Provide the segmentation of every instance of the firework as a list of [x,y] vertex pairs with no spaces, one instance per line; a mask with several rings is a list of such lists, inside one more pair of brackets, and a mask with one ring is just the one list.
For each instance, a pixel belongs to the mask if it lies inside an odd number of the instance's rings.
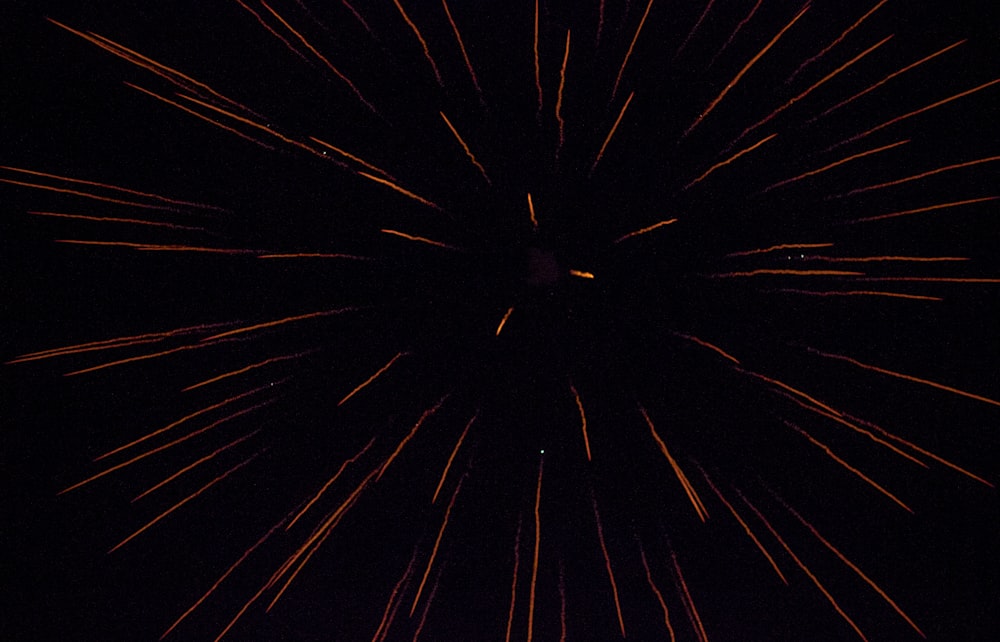
[[56,12],[14,20],[19,60],[35,45],[41,59],[10,74],[26,82],[3,134],[14,142],[0,173],[13,231],[11,308],[20,318],[7,362],[19,431],[37,432],[7,448],[28,492],[15,521],[37,540],[18,567],[40,578],[17,586],[29,605],[44,591],[57,595],[48,625],[89,638],[373,639],[970,639],[990,632],[995,581],[980,565],[994,547],[996,379],[998,153],[988,127],[1000,80],[991,52],[997,20],[886,3],[586,3],[321,3],[244,0],[207,8]]

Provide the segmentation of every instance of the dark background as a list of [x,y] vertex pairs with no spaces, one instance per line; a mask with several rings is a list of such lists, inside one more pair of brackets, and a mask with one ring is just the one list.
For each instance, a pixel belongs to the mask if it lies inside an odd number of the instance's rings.
[[[447,453],[475,407],[483,408],[472,468],[446,535],[443,578],[423,640],[498,639],[504,629],[517,518],[523,515],[521,580],[530,569],[531,515],[539,448],[547,449],[536,640],[558,634],[558,559],[565,563],[570,639],[613,639],[617,632],[588,492],[595,488],[631,639],[659,639],[659,608],[646,585],[633,541],[642,538],[680,639],[693,639],[667,570],[669,536],[711,640],[853,639],[851,631],[756,521],[792,585],[782,586],[688,461],[681,461],[710,505],[711,521],[702,527],[649,442],[634,401],[642,401],[669,442],[703,464],[716,481],[744,488],[872,640],[917,639],[889,608],[822,548],[766,492],[769,486],[795,506],[937,640],[990,640],[997,631],[997,492],[937,465],[926,472],[825,427],[823,439],[914,507],[906,513],[780,426],[784,418],[811,429],[817,419],[659,329],[693,332],[737,352],[749,369],[789,381],[997,482],[997,408],[810,357],[797,346],[809,344],[998,399],[997,285],[900,286],[898,290],[945,297],[941,304],[781,296],[746,282],[712,282],[697,275],[736,268],[718,258],[728,252],[783,242],[834,239],[845,254],[969,255],[974,265],[921,273],[997,277],[997,208],[992,203],[869,227],[829,226],[855,212],[823,198],[849,188],[997,153],[997,87],[873,136],[870,147],[912,137],[906,154],[760,198],[758,188],[830,161],[814,151],[887,118],[997,77],[998,18],[988,2],[888,4],[846,43],[839,59],[895,32],[884,53],[775,123],[780,138],[732,178],[676,198],[676,189],[715,161],[714,151],[794,92],[762,79],[783,77],[868,8],[868,3],[820,3],[681,146],[676,137],[744,62],[790,17],[789,9],[768,6],[710,71],[704,67],[736,21],[711,21],[676,59],[672,54],[701,10],[656,4],[624,84],[637,98],[592,182],[581,178],[622,102],[608,106],[607,88],[637,18],[609,7],[604,48],[594,54],[592,13],[551,5],[542,44],[549,100],[566,27],[574,28],[567,108],[569,140],[562,167],[549,165],[553,122],[535,126],[530,53],[530,8],[464,9],[463,33],[492,111],[484,116],[452,43],[436,11],[413,11],[440,62],[447,89],[439,89],[391,2],[362,8],[379,41],[375,44],[336,7],[314,8],[328,33],[289,3],[278,9],[298,17],[386,116],[375,120],[328,75],[300,63],[234,3],[182,3],[156,8],[9,2],[0,42],[0,163],[126,186],[229,208],[188,222],[212,230],[201,242],[227,247],[371,253],[386,259],[379,266],[261,265],[259,259],[147,253],[54,244],[55,237],[173,242],[175,237],[28,216],[32,208],[114,215],[109,209],[38,191],[1,185],[3,359],[59,345],[220,320],[264,320],[347,303],[377,303],[391,312],[333,324],[315,323],[223,350],[75,378],[63,373],[102,361],[86,357],[3,366],[4,639],[154,639],[263,533],[373,434],[401,435],[442,393],[464,384],[384,482],[355,509],[273,613],[250,612],[232,639],[369,639],[416,542],[426,549],[441,522],[441,506],[425,508]],[[292,379],[276,402],[243,425],[265,429],[245,456],[267,446],[262,462],[111,555],[104,552],[186,493],[134,508],[131,496],[197,456],[168,458],[57,497],[59,491],[100,469],[89,459],[220,398],[209,393],[194,400],[175,392],[184,384],[261,359],[311,346],[320,352],[261,376]],[[45,21],[44,16],[112,38],[191,75],[266,115],[285,133],[329,139],[395,171],[401,182],[440,200],[456,220],[446,221],[302,153],[265,151],[128,89],[122,80],[167,92],[168,85]],[[562,234],[548,239],[563,260],[601,267],[616,287],[560,290],[541,303],[508,273],[508,255],[488,248],[525,243],[522,227],[506,224],[529,189]],[[854,202],[859,216],[996,193],[997,171],[989,164]],[[211,639],[289,552],[285,542],[264,551],[177,632],[177,639]],[[969,44],[812,130],[795,126],[801,117],[962,36]],[[663,205],[693,221],[655,246],[643,239],[634,254],[602,253],[589,244],[659,220]],[[438,108],[467,118],[498,188],[486,191],[434,119]],[[381,393],[350,411],[336,411],[337,395],[403,348],[419,353]],[[376,230],[394,225],[476,247],[475,261],[457,262],[385,242]],[[472,328],[495,321],[512,295],[534,314],[499,347],[481,350]],[[569,374],[587,401],[595,466],[580,464],[576,410],[563,382]],[[743,16],[752,2],[719,8],[721,17]],[[519,587],[518,631],[526,626],[524,582]]]

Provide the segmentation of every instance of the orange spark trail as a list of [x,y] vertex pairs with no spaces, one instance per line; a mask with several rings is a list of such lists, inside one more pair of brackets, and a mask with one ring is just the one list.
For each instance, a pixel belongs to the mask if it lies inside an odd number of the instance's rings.
[[754,56],[736,75],[726,86],[722,91],[699,115],[694,121],[685,131],[682,135],[682,138],[686,138],[695,128],[721,101],[725,96],[740,80],[745,74],[801,17],[809,8],[809,4],[807,2],[800,11],[773,37],[771,41]]
[[590,169],[590,174],[592,174],[603,155],[609,143],[621,121],[634,95],[634,91],[630,93],[630,94],[604,141]]
[[570,30],[567,30],[564,55],[560,71],[560,80],[557,95],[557,100],[555,108],[555,114],[558,124],[558,143],[555,152],[555,158],[558,160],[560,152],[563,146],[565,138],[564,131],[565,127],[565,123],[561,112],[562,108],[566,71],[570,47]]
[[152,359],[184,351],[198,349],[213,346],[215,343],[198,343],[200,344],[182,346],[165,350],[159,352],[136,356],[105,363],[90,367],[65,373],[63,376],[75,376],[92,372],[107,368],[134,362]]
[[682,573],[675,553],[671,550],[671,558],[681,594],[682,601],[696,634],[701,642],[708,642],[708,637],[696,608],[688,587]]
[[746,522],[739,514],[732,505],[723,495],[713,482],[707,473],[700,465],[696,464],[711,489],[720,500],[724,504],[746,533],[751,540],[764,556],[781,580],[783,584],[788,585],[788,581],[778,566],[776,562]]
[[448,119],[444,113],[439,111],[440,115],[449,129],[461,145],[467,156],[472,163],[478,170],[488,184],[493,185],[484,168],[475,157],[467,144],[460,135],[456,129]]
[[713,274],[708,276],[715,278],[749,277],[761,275],[778,275],[801,276],[864,276],[863,272],[842,271],[832,270],[811,270],[789,269],[755,269],[757,270]]
[[482,100],[482,92],[472,64],[469,57],[458,27],[452,16],[446,0],[442,0],[442,5],[448,20],[452,28],[454,33],[467,69],[477,93]]
[[257,453],[241,462],[215,478],[198,490],[183,499],[171,507],[127,537],[108,551],[109,554],[115,551],[130,541],[156,524],[181,507],[233,473],[247,465],[261,453]]
[[841,413],[806,393],[778,380],[766,376],[755,372],[736,367],[737,371],[759,379],[778,387],[827,411],[838,417],[843,417]]
[[538,229],[538,222],[536,216],[532,199],[530,192],[527,195],[528,206],[529,210],[529,214],[532,225],[534,229]]
[[588,272],[574,269],[567,270],[570,275],[575,276],[579,278],[590,279],[594,279],[595,277],[593,273]]
[[412,574],[417,552],[416,548],[404,573],[394,587],[391,593],[378,628],[372,638],[372,642],[384,640],[388,632],[389,627],[393,618],[390,613],[395,614],[395,610],[393,607],[398,605],[397,596],[401,597],[400,590],[404,583],[408,584]]
[[833,196],[836,198],[850,196],[855,194],[897,185],[916,180],[929,176],[944,172],[976,165],[1000,160],[1000,155],[998,155],[946,166],[938,168],[900,179],[856,189],[841,195]]
[[816,439],[800,427],[784,419],[783,424],[807,438],[810,442],[822,450],[832,459],[849,471],[860,478],[874,488],[897,504],[908,512],[913,514],[913,510],[893,494],[856,468],[847,463],[846,461],[834,453],[830,447]]
[[587,429],[587,423],[585,411],[579,394],[574,385],[570,382],[569,386],[577,406],[581,420],[581,428],[586,452],[588,461],[592,460],[588,434]]
[[534,77],[537,96],[537,105],[536,118],[540,118],[543,106],[543,96],[540,78],[539,43],[539,5],[538,0],[535,0],[534,11],[533,36],[533,50],[534,72]]
[[804,69],[825,55],[844,39],[863,22],[883,5],[888,1],[882,0],[872,8],[854,23],[850,26],[837,38],[815,55],[801,63],[797,69],[793,72],[785,82],[787,84],[794,80]]
[[370,257],[337,253],[325,253],[312,252],[308,253],[274,253],[260,254],[255,258],[262,259],[276,259],[299,258],[341,259],[363,261],[373,261],[374,259]]
[[860,281],[894,281],[917,282],[926,282],[931,283],[935,282],[946,283],[992,284],[1000,284],[1000,278],[972,278],[950,277],[864,277],[856,280]]
[[123,223],[162,227],[179,230],[192,231],[205,231],[205,228],[181,225],[158,221],[153,221],[140,219],[116,217],[107,217],[40,211],[28,211],[27,214],[37,216],[46,217],[61,218],[99,222]]
[[333,316],[347,312],[357,311],[357,308],[348,307],[344,308],[320,311],[287,317],[275,320],[238,328],[222,333],[202,339],[203,342],[208,341],[214,341],[224,337],[236,335],[285,324],[315,318],[320,318],[329,316]]
[[763,0],[757,0],[757,2],[747,15],[739,22],[727,40],[712,58],[708,65],[708,69],[714,66],[715,62],[722,53],[726,51],[736,36],[742,29],[752,18],[762,3]]
[[777,292],[826,297],[841,296],[878,296],[882,297],[915,300],[938,301],[944,301],[942,297],[909,294],[885,291],[856,290],[836,291],[815,291],[799,289],[785,288],[773,290]]
[[956,42],[911,64],[892,73],[874,84],[829,108],[820,114],[807,121],[807,125],[854,101],[881,86],[893,78],[922,64],[966,42],[964,39]]
[[645,572],[647,582],[658,601],[663,612],[664,622],[670,637],[670,642],[676,642],[675,634],[669,618],[669,612],[663,596],[661,592],[655,584],[653,580],[646,556],[643,548],[641,542],[637,542],[639,546],[640,556]]
[[1000,196],[992,196],[990,197],[976,198],[940,204],[885,214],[848,221],[847,223],[851,224],[869,222],[932,211],[965,205],[997,200]]
[[612,569],[603,533],[602,523],[600,518],[596,500],[592,493],[591,498],[597,529],[598,539],[606,564],[606,568],[612,591],[613,598],[621,633],[623,639],[626,638],[626,633],[620,604],[617,584]]
[[142,251],[165,251],[209,253],[235,255],[247,255],[256,254],[258,251],[247,249],[202,247],[202,246],[168,245],[127,242],[103,241],[72,239],[54,239],[54,242],[66,244],[111,247],[125,247]]
[[726,255],[726,257],[736,257],[767,253],[788,249],[805,249],[833,247],[834,243],[815,243],[811,244],[782,244],[770,246],[771,247],[750,250],[731,253]]
[[125,85],[164,103],[172,106],[213,125],[218,127],[243,139],[272,151],[277,148],[242,132],[233,127],[226,125],[176,101],[172,100],[136,85],[125,81]]
[[186,392],[234,376],[271,364],[289,360],[293,360],[313,353],[315,351],[305,351],[300,353],[284,355],[267,359],[217,376],[183,388],[181,392]]
[[929,380],[912,376],[864,363],[850,357],[825,352],[812,348],[806,348],[809,352],[828,358],[843,361],[867,370],[928,386],[996,406],[1000,406],[1000,401],[971,393]]
[[499,335],[514,309],[512,305],[506,312],[499,323],[494,336],[499,336]]
[[654,0],[649,0],[648,4],[626,53],[616,76],[611,94],[610,101],[613,101],[616,97],[622,76],[633,51],[636,43],[652,6]]
[[409,234],[395,230],[389,229],[381,229],[380,231],[383,233],[399,237],[408,240],[422,243],[442,248],[460,252],[464,250],[460,247],[433,240],[428,238]]
[[450,395],[446,394],[439,399],[435,405],[424,411],[420,417],[415,423],[410,431],[402,441],[398,445],[396,449],[378,469],[378,474],[375,481],[379,481],[384,473],[406,445],[412,438],[423,423],[431,416],[438,411]]
[[304,61],[310,65],[308,58],[300,51],[287,39],[270,26],[257,11],[248,6],[241,0],[236,0],[238,4],[255,18],[259,24],[269,32],[273,36],[283,43],[287,48]]
[[374,444],[376,439],[374,436],[364,447],[353,456],[345,460],[336,472],[304,506],[289,523],[286,530],[290,530],[294,525],[320,498],[328,489],[342,474],[349,464],[354,463]]
[[130,502],[134,502],[162,487],[177,478],[201,464],[215,457],[225,451],[243,442],[259,433],[261,429],[258,429],[227,444],[202,457],[179,470],[135,497]]
[[889,126],[938,107],[1000,83],[1000,78],[998,78],[970,89],[940,100],[884,122],[870,129],[835,144],[823,151],[829,151],[843,145],[851,143]]
[[383,185],[399,193],[436,210],[443,211],[441,207],[434,203],[404,188],[389,180],[381,178],[365,172],[357,171],[358,175]]
[[740,361],[717,346],[694,336],[676,332],[671,332],[676,336],[690,341],[714,351],[729,360],[737,364],[741,363]]
[[566,616],[566,595],[565,588],[564,565],[560,558],[559,573],[559,586],[558,584],[560,599],[560,642],[566,642],[567,625]]
[[434,563],[442,539],[450,517],[450,515],[465,478],[464,475],[458,482],[446,509],[441,526],[438,533],[424,573],[418,586],[409,614],[412,618],[424,587]]
[[158,638],[162,640],[168,635],[189,615],[208,598],[229,575],[272,535],[287,521],[290,515],[288,515],[273,526],[256,542],[241,555],[219,578],[197,601],[175,620],[167,630]]
[[830,262],[913,262],[922,263],[969,261],[969,257],[952,257],[948,256],[940,257],[887,256],[849,257],[807,256],[803,260],[812,260]]
[[381,175],[385,178],[391,180],[395,180],[388,172],[344,150],[318,138],[312,136],[308,137],[315,142],[345,157]]
[[678,218],[674,218],[655,223],[655,224],[630,232],[619,237],[612,242],[616,244],[633,237],[648,233],[664,226],[677,222]]
[[685,38],[680,46],[674,54],[673,59],[676,60],[687,46],[691,39],[699,29],[714,4],[714,0],[708,0],[704,9],[695,24]]
[[174,211],[178,211],[174,208],[169,206],[146,204],[139,202],[100,196],[87,192],[49,186],[33,183],[0,178],[0,182],[26,187],[39,189],[52,192],[72,195],[100,201],[146,209]]
[[118,447],[95,458],[93,461],[96,462],[130,448],[151,438],[168,431],[189,420],[200,415],[222,407],[240,399],[244,398],[271,387],[267,384],[233,396],[216,403],[193,412],[161,428],[151,432],[122,446]]
[[135,456],[129,459],[68,487],[56,494],[60,495],[69,492],[143,459],[200,435],[226,422],[273,403],[274,398],[256,405],[230,414],[204,427],[187,434],[172,441]]
[[430,65],[438,85],[443,87],[443,81],[437,66],[434,61],[430,53],[428,45],[418,28],[408,15],[398,0],[393,0],[394,3],[405,21],[417,38],[422,48],[424,56]]
[[430,593],[422,611],[418,625],[415,630],[412,642],[418,642],[421,633],[424,627],[430,607],[433,602],[438,590],[440,579],[444,571],[445,564],[441,564],[435,577],[435,580]]
[[769,531],[782,546],[793,560],[823,594],[831,604],[839,615],[845,620],[861,639],[867,641],[867,639],[858,627],[840,606],[829,592],[819,580],[811,571],[794,553],[788,545],[763,515],[743,494],[736,491],[742,500],[757,516],[764,524]]
[[753,151],[764,144],[777,136],[777,134],[771,134],[754,144],[734,154],[728,158],[713,165],[701,175],[690,182],[681,189],[685,191],[703,180],[716,170],[729,164],[746,154]]
[[362,102],[372,113],[378,113],[374,107],[360,92],[351,80],[340,71],[310,43],[283,18],[265,2],[261,0],[261,4],[289,31],[315,56],[339,79],[346,84],[358,100]]
[[511,586],[511,596],[505,638],[505,642],[510,642],[510,638],[512,627],[516,601],[516,592],[519,566],[520,562],[520,541],[522,525],[522,519],[520,515],[519,516],[515,540],[513,576]]
[[478,411],[469,420],[454,447],[448,459],[432,498],[432,505],[436,500],[446,478],[454,459],[462,444],[470,428],[478,416]]
[[882,589],[838,549],[818,532],[816,528],[804,518],[792,507],[779,497],[774,497],[823,544],[879,594],[918,634],[926,640],[926,636],[909,616],[890,598],[886,592]]
[[357,386],[338,402],[338,406],[342,405],[348,400],[371,383],[390,368],[396,361],[402,357],[407,355],[409,353],[403,352],[399,352],[393,357],[383,366],[366,380]]
[[878,432],[887,438],[902,444],[927,457],[970,478],[991,488],[996,487],[992,483],[927,450],[920,447],[913,443],[883,429],[875,424],[859,418],[847,415],[853,421],[866,426]]
[[705,522],[708,516],[707,510],[694,488],[675,460],[669,452],[662,438],[658,435],[652,422],[644,407],[639,405],[638,409],[642,415],[662,453],[663,453],[681,484],[687,496],[693,505],[698,516],[701,521]]
[[909,143],[910,139],[906,139],[887,145],[855,154],[833,162],[829,164],[814,170],[808,171],[797,176],[774,183],[765,188],[761,193],[766,193],[774,189],[829,170],[842,164],[877,153],[884,151]]
[[534,508],[535,527],[534,532],[535,536],[532,571],[529,595],[529,608],[528,619],[527,642],[531,642],[533,635],[533,627],[535,604],[536,585],[540,545],[540,505],[541,491],[544,457],[539,458],[539,465]]

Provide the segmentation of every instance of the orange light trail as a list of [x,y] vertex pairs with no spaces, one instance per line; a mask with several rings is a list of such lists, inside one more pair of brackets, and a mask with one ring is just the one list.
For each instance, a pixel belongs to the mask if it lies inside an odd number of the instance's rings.
[[886,291],[864,290],[820,291],[816,291],[788,288],[773,290],[776,292],[825,297],[848,296],[873,296],[913,300],[936,301],[943,301],[943,297],[910,294]]
[[539,5],[538,0],[535,0],[534,7],[533,42],[534,77],[537,96],[537,105],[536,118],[540,118],[543,106],[543,95],[540,77],[539,44]]
[[698,638],[700,642],[708,642],[708,637],[691,595],[688,587],[682,573],[675,553],[671,550],[671,558],[683,604]]
[[997,200],[1000,196],[990,196],[992,197],[975,198],[928,206],[869,217],[849,221],[848,223],[860,223],[869,222],[909,215],[972,204]]
[[396,236],[411,241],[422,243],[441,248],[460,252],[464,250],[462,248],[439,241],[420,236],[414,235],[391,229],[381,229],[380,232],[390,235]]
[[812,260],[830,262],[913,262],[919,263],[954,262],[968,261],[969,257],[952,257],[948,256],[940,257],[889,256],[847,257],[807,256],[803,260]]
[[174,208],[168,206],[147,204],[140,202],[101,196],[87,192],[56,187],[39,184],[0,178],[0,182],[58,193],[82,197],[94,200],[111,203],[146,209],[176,211]]
[[749,12],[737,25],[726,41],[718,51],[713,56],[707,67],[711,68],[722,53],[726,51],[736,36],[752,18],[764,0],[757,0],[756,4],[751,9]]
[[649,0],[648,4],[627,50],[622,63],[620,66],[613,85],[610,101],[613,101],[617,94],[621,79],[628,62],[632,54],[637,41],[653,4],[653,0]]
[[613,573],[611,564],[603,533],[602,523],[600,518],[596,500],[592,493],[591,497],[597,530],[598,539],[603,556],[605,560],[606,569],[612,590],[612,594],[622,637],[626,639],[626,633],[619,599],[619,595],[616,581]]
[[430,53],[428,45],[417,26],[408,15],[398,0],[392,0],[403,18],[418,40],[422,48],[424,56],[430,65],[437,83],[439,86],[443,87],[443,81],[438,68],[433,59]]
[[634,95],[634,90],[629,96],[622,108],[618,116],[606,137],[590,169],[590,175],[594,172],[608,145],[619,125]]
[[559,582],[558,586],[560,599],[560,642],[566,642],[567,625],[566,612],[566,595],[565,588],[564,565],[562,560],[560,558],[559,573]]
[[179,230],[192,231],[205,231],[205,228],[190,226],[180,225],[159,221],[153,221],[140,219],[116,217],[107,217],[51,212],[35,211],[28,211],[27,214],[36,216],[90,221],[106,223],[122,223],[162,227]]
[[843,41],[846,37],[876,11],[885,4],[889,0],[882,0],[873,7],[844,31],[834,40],[817,54],[804,61],[789,77],[784,83],[787,84],[794,80],[805,68],[824,56],[838,44]]
[[836,197],[843,197],[850,196],[855,194],[897,185],[935,175],[944,172],[996,161],[1000,160],[1000,155],[998,155],[950,165],[938,168],[900,179],[860,188],[855,189]]
[[737,371],[743,373],[761,380],[778,387],[823,409],[840,418],[843,414],[804,392],[776,379],[771,378],[761,374],[738,367],[735,367]]
[[454,459],[468,433],[470,428],[478,417],[478,412],[470,418],[455,445],[448,459],[432,498],[431,504],[435,503],[439,493],[447,476]]
[[668,450],[665,443],[657,433],[653,423],[644,407],[643,408],[640,404],[638,408],[650,430],[651,434],[670,465],[682,486],[685,493],[692,504],[700,520],[704,523],[708,517],[708,512],[699,496],[693,486],[690,482]]
[[332,259],[339,259],[363,261],[370,261],[375,260],[370,257],[337,253],[327,253],[309,252],[307,253],[274,253],[260,254],[255,258],[262,259],[287,259],[291,258],[302,259],[309,258]]
[[850,568],[882,597],[920,636],[926,640],[926,636],[916,624],[889,596],[884,590],[880,587],[838,549],[818,532],[816,528],[781,498],[774,497],[829,550],[835,554],[842,562]]
[[676,332],[671,332],[676,336],[688,340],[701,346],[710,349],[714,351],[723,357],[739,365],[740,361],[717,346],[709,342],[703,340],[695,336]]
[[332,144],[312,136],[309,136],[311,140],[355,162],[372,171],[381,175],[388,180],[394,180],[394,177],[384,170]]
[[834,270],[812,270],[790,269],[754,269],[756,270],[713,274],[708,276],[715,278],[752,277],[752,276],[769,275],[806,276],[864,276],[863,272],[844,271]]
[[806,3],[800,11],[773,37],[771,41],[760,50],[736,75],[726,86],[722,91],[699,115],[694,121],[685,131],[682,135],[682,138],[686,138],[719,103],[726,95],[740,80],[749,70],[800,18],[809,8],[809,3]]
[[478,95],[482,98],[482,92],[472,64],[463,41],[458,27],[452,16],[446,0],[442,0],[442,5],[448,20],[451,26],[467,69],[468,70],[473,84]]
[[823,151],[829,151],[843,145],[856,141],[884,128],[925,112],[980,91],[994,85],[1000,83],[1000,79],[996,79],[951,96],[886,121],[872,128],[834,145]]
[[446,564],[443,563],[439,568],[427,600],[424,605],[419,622],[415,630],[413,638],[413,642],[418,642],[421,633],[425,625],[428,613],[436,595],[441,577]]
[[128,242],[106,241],[71,239],[54,239],[54,242],[63,244],[130,248],[142,251],[164,251],[210,253],[234,255],[245,255],[256,254],[256,250],[227,248],[217,248],[197,246],[152,244]]
[[197,497],[218,483],[245,466],[255,459],[261,453],[257,453],[241,462],[215,478],[196,491],[175,504],[127,537],[108,551],[109,554],[115,551],[171,514],[193,499]]
[[833,247],[834,243],[813,243],[811,244],[782,244],[770,246],[771,247],[750,250],[731,253],[726,255],[726,257],[737,257],[768,253],[789,249],[807,249]]
[[854,101],[881,86],[893,78],[922,64],[966,42],[964,39],[956,42],[886,76],[886,77],[865,89],[838,103],[808,121],[807,125]]
[[588,461],[592,460],[587,427],[587,420],[582,401],[578,392],[574,385],[570,382],[569,386],[572,393],[580,415],[581,423],[581,428]]
[[530,192],[527,195],[527,199],[529,211],[530,220],[534,229],[538,230],[538,222],[536,216],[532,198]]
[[477,169],[483,177],[487,184],[492,185],[492,183],[484,168],[476,158],[467,144],[456,129],[452,124],[444,113],[439,111],[440,116],[460,144],[470,161]]
[[464,475],[458,482],[447,507],[426,567],[423,575],[417,589],[409,614],[412,617],[422,594],[424,587],[434,563],[445,531],[449,521],[450,515],[465,478]]
[[567,272],[572,276],[585,279],[594,279],[595,277],[594,273],[573,269],[571,269]]
[[686,48],[691,39],[698,31],[714,4],[715,0],[708,0],[702,12],[692,28],[687,35],[675,53],[673,58],[675,61]]
[[788,581],[778,566],[776,562],[750,527],[716,486],[707,473],[700,465],[696,464],[705,480],[711,489],[720,500],[726,507],[737,521],[754,544],[766,559],[781,580],[783,584],[788,585]]
[[275,357],[274,357],[234,370],[183,388],[181,392],[185,392],[211,384],[230,377],[239,375],[264,366],[289,360],[293,360],[313,353],[315,351],[307,351],[303,352]]
[[761,193],[766,193],[776,188],[825,172],[838,166],[867,156],[894,148],[909,143],[909,139],[903,140],[873,149],[864,151],[833,162],[817,169],[805,172],[797,176],[774,183],[765,188]]
[[338,406],[342,405],[352,397],[363,389],[384,373],[398,360],[402,357],[410,354],[406,352],[399,352],[394,356],[384,365],[367,379],[352,390],[338,402]]
[[754,144],[734,154],[730,157],[713,165],[701,175],[685,185],[682,191],[686,190],[703,180],[716,170],[720,168],[728,165],[744,155],[756,149],[777,136],[776,132],[766,137]]
[[384,610],[383,615],[378,628],[372,638],[372,642],[376,642],[385,639],[391,622],[394,618],[395,611],[399,601],[396,597],[401,597],[400,592],[404,584],[408,584],[412,574],[416,556],[416,549],[414,552],[408,565],[404,573],[394,586]]
[[442,208],[436,204],[406,189],[389,180],[381,178],[365,172],[357,171],[358,175],[383,185],[413,200],[439,211],[442,211]]
[[505,638],[505,642],[510,642],[514,611],[515,611],[517,582],[520,562],[520,541],[522,525],[522,517],[519,515],[515,539],[513,575],[511,585],[511,596]]
[[664,622],[668,632],[670,642],[676,642],[675,633],[670,621],[668,608],[661,592],[654,582],[651,573],[641,542],[638,542],[640,556],[645,573],[647,582],[658,601],[663,612]]
[[320,311],[287,317],[275,320],[238,328],[203,339],[201,341],[214,341],[226,337],[258,330],[315,318],[319,318],[338,315],[343,313],[357,311],[357,308],[349,307],[343,308]]
[[830,447],[816,439],[800,427],[784,419],[784,424],[808,439],[811,443],[821,449],[831,458],[847,470],[857,476],[911,514],[914,512],[910,507],[893,494],[856,468],[847,463],[846,461],[834,453]]
[[243,442],[259,433],[261,429],[258,429],[227,444],[200,458],[179,470],[135,497],[130,502],[135,502],[147,495],[161,488],[170,482],[203,463],[212,459],[223,452]]
[[374,443],[376,439],[374,436],[363,448],[354,455],[343,462],[337,471],[303,507],[288,524],[286,530],[290,530],[294,525],[320,498],[339,477],[344,472],[348,465],[356,462],[359,458],[365,454]]
[[853,621],[836,601],[826,588],[805,564],[795,554],[766,518],[762,514],[743,494],[736,491],[744,502],[757,516],[764,524],[769,531],[782,546],[792,559],[822,593],[841,617],[842,617],[861,639],[867,642],[867,638]]
[[913,282],[942,283],[992,284],[1000,284],[1000,278],[974,278],[952,277],[864,277],[856,280],[863,281],[890,281]]
[[307,57],[300,51],[286,38],[269,25],[258,12],[248,6],[241,0],[236,0],[238,4],[254,17],[260,25],[264,28],[273,36],[284,44],[292,52],[308,64],[311,64]]
[[71,371],[62,375],[67,377],[90,373],[107,368],[161,357],[189,350],[199,349],[216,345],[213,343],[201,343],[197,344],[181,346],[161,351],[117,360],[82,369]]
[[539,556],[540,546],[540,504],[544,457],[543,455],[539,460],[539,465],[535,499],[534,511],[535,527],[534,531],[535,539],[534,543],[533,560],[529,596],[529,605],[527,638],[527,642],[531,642],[533,635],[533,630],[536,586]]
[[1000,406],[1000,401],[968,392],[952,387],[929,380],[916,377],[864,363],[850,357],[825,352],[812,348],[806,348],[809,352],[821,356],[846,362],[863,369],[924,385],[996,406]]
[[505,313],[497,327],[495,332],[495,336],[499,336],[502,330],[513,311],[515,307],[511,306]]
[[565,123],[562,114],[562,109],[567,65],[570,48],[570,30],[567,29],[564,55],[560,70],[560,78],[555,109],[555,115],[558,125],[558,142],[554,158],[558,159],[565,140],[565,133],[564,135]]
[[94,481],[152,455],[193,438],[210,430],[226,422],[273,403],[274,398],[223,417],[210,424],[167,443],[135,456],[68,487],[56,494],[61,495]]
[[665,226],[677,222],[678,218],[674,218],[662,221],[661,221],[646,227],[630,232],[619,237],[613,241],[613,244],[617,244],[623,241],[633,237],[648,233]]
[[398,445],[394,451],[378,469],[378,474],[375,481],[379,481],[384,473],[406,445],[412,438],[423,423],[431,416],[438,411],[450,395],[446,394],[437,401],[435,405],[425,410],[413,426],[410,431]]

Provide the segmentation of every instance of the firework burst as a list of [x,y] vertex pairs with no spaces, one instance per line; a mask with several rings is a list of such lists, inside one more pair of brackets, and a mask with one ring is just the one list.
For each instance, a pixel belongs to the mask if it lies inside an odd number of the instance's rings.
[[958,550],[988,556],[995,544],[996,377],[998,149],[986,126],[1000,86],[994,17],[959,18],[944,7],[904,10],[889,3],[650,2],[381,3],[237,0],[208,8],[56,12],[13,22],[39,50],[35,66],[10,70],[26,88],[2,134],[14,143],[0,172],[16,246],[9,254],[18,321],[6,368],[18,420],[45,437],[14,440],[7,452],[29,452],[18,479],[53,491],[17,506],[40,558],[22,568],[42,577],[20,586],[29,604],[42,589],[58,596],[57,628],[91,638],[374,639],[972,639],[990,630],[995,581]]

